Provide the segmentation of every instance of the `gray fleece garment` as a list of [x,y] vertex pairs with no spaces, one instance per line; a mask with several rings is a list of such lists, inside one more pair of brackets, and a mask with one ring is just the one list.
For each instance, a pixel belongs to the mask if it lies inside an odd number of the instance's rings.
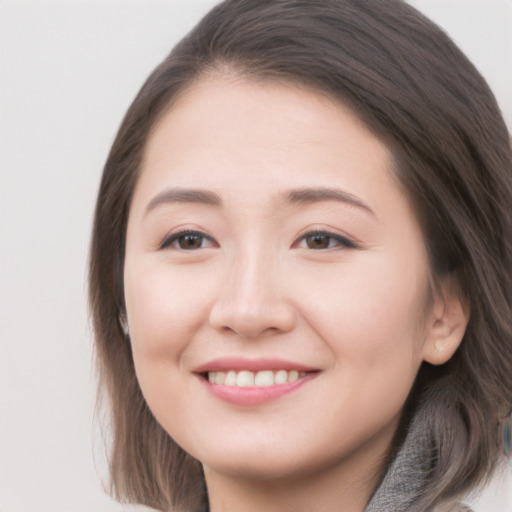
[[[405,440],[391,464],[384,478],[367,505],[364,512],[407,512],[421,491],[425,476],[431,468],[432,456],[427,447],[425,442],[428,438],[423,417],[427,414],[425,410],[420,409],[412,422]],[[450,512],[473,512],[468,506],[462,503],[451,505]]]

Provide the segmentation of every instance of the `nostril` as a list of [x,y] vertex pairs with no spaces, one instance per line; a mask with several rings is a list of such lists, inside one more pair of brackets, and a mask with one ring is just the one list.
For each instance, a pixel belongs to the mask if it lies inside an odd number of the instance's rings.
[[285,299],[270,298],[266,301],[260,301],[259,303],[247,304],[230,304],[220,301],[214,305],[210,313],[209,321],[211,326],[224,334],[234,333],[243,338],[255,338],[265,334],[284,332],[292,330],[296,324],[297,316],[295,309]]

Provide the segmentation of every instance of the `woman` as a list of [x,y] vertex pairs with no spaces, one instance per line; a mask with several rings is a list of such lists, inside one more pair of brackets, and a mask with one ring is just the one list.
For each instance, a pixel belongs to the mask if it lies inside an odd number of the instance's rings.
[[512,158],[507,131],[487,84],[444,33],[403,1],[227,1],[214,8],[151,75],[128,110],[106,163],[98,198],[91,251],[90,294],[102,387],[111,401],[113,425],[111,468],[113,490],[119,498],[165,510],[296,510],[392,511],[463,510],[465,498],[500,468],[496,427],[509,413],[512,394],[511,315]]

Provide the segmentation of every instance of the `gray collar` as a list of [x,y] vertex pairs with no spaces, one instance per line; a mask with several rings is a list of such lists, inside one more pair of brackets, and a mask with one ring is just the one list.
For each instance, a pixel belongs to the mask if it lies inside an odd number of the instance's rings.
[[424,430],[425,426],[421,424],[417,416],[411,425],[405,440],[391,464],[384,478],[366,507],[365,512],[406,512],[420,492],[429,469],[430,454],[425,453],[425,440],[426,436]]
[[[364,512],[405,512],[416,509],[414,504],[420,494],[428,476],[435,463],[435,455],[430,434],[427,429],[429,409],[424,406],[418,410],[410,425],[405,439],[393,460],[386,474],[370,500]],[[454,512],[471,512],[470,508],[462,504],[458,505],[454,503],[450,509]]]

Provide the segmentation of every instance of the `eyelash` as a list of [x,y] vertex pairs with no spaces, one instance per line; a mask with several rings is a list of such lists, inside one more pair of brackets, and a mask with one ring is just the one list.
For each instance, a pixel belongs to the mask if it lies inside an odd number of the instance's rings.
[[308,249],[313,250],[326,250],[333,249],[341,247],[347,249],[355,249],[359,247],[359,245],[350,239],[344,236],[336,234],[326,231],[318,230],[314,230],[316,231],[311,231],[304,234],[299,239],[294,245],[298,244],[305,241],[307,245],[307,239],[319,238],[328,239],[328,246],[332,241],[336,242],[334,247],[316,247],[316,248],[307,246]]
[[[194,237],[201,240],[202,242],[206,240],[207,242],[215,243],[215,240],[211,237],[200,231],[192,230],[184,230],[170,235],[165,238],[160,246],[160,249],[164,249],[171,248],[174,243],[179,244],[181,239],[185,239],[185,237]],[[184,251],[195,251],[204,247],[183,248],[185,247],[178,246],[173,248]]]
[[[316,230],[305,233],[294,243],[292,247],[297,247],[303,242],[307,243],[305,248],[312,250],[318,251],[338,248],[355,249],[359,247],[357,243],[344,236],[332,233],[327,231]],[[172,234],[166,237],[160,245],[160,249],[165,249],[172,248],[173,244],[177,244],[175,249],[188,252],[204,249],[203,244],[205,241],[214,245],[215,247],[216,243],[213,238],[200,231],[194,230],[184,230]],[[185,248],[180,245],[180,239],[186,239],[186,237],[200,241],[201,246]],[[308,246],[308,238],[310,242],[313,238],[321,238],[327,241],[327,247],[312,247]],[[335,244],[335,247],[330,246],[333,240]]]

